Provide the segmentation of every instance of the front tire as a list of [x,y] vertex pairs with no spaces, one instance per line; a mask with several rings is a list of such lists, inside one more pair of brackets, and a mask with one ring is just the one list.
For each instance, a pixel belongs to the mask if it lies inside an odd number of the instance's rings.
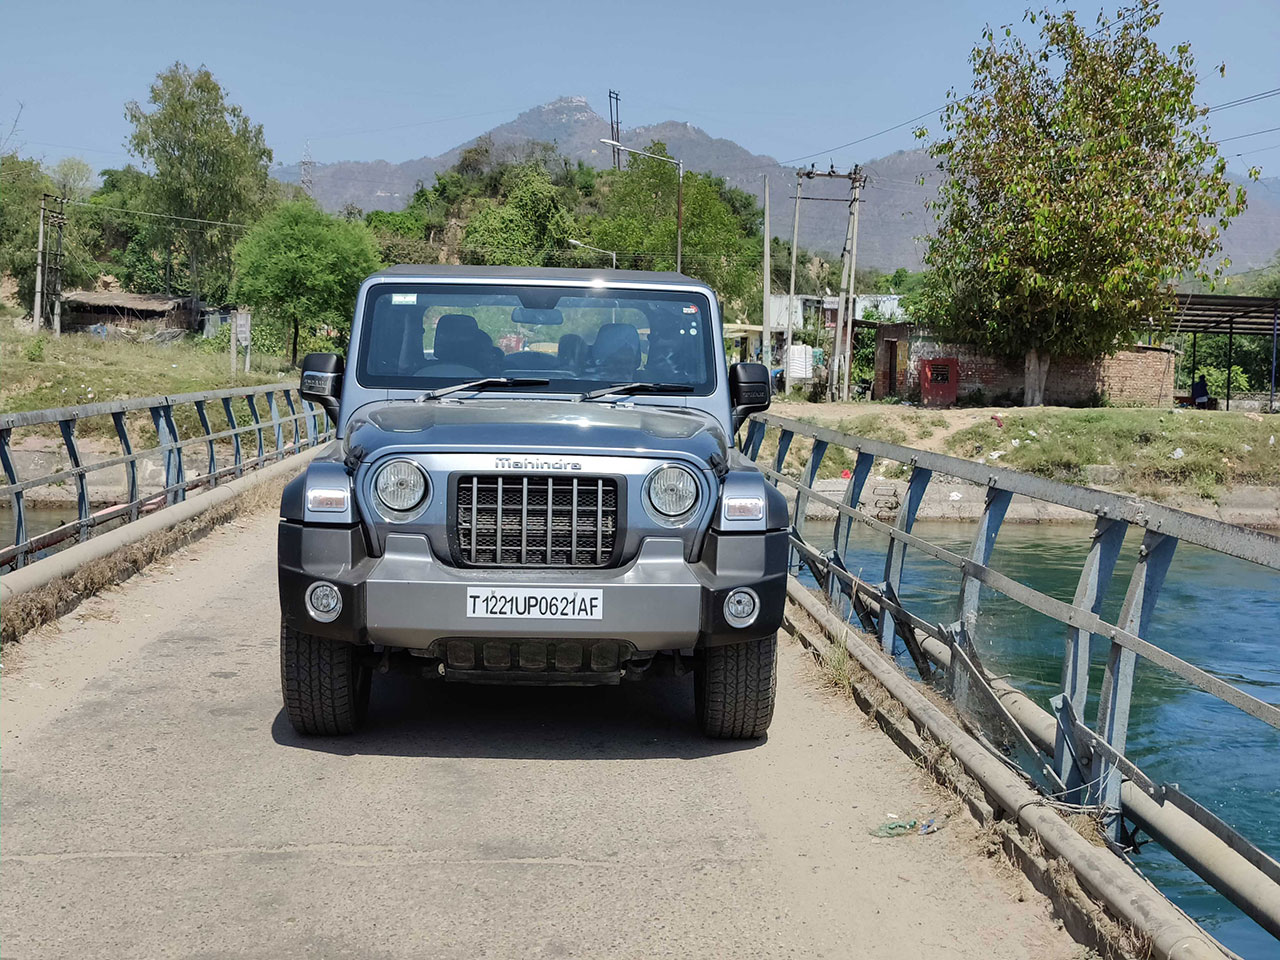
[[709,648],[703,651],[695,668],[695,709],[700,728],[706,736],[723,739],[753,739],[763,737],[771,722],[775,704],[777,639],[776,634],[763,639]]
[[299,632],[282,624],[280,652],[281,660],[281,684],[285,711],[294,729],[304,735],[338,735],[354,733],[363,724],[369,701],[372,671],[362,663],[353,644]]

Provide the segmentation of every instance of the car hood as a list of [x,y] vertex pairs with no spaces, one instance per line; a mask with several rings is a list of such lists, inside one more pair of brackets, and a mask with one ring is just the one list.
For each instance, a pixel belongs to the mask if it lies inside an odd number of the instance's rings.
[[386,448],[424,451],[508,454],[514,451],[578,455],[671,456],[692,457],[711,467],[724,462],[730,445],[722,425],[706,412],[693,408],[656,407],[652,405],[542,400],[508,400],[495,398],[460,401],[396,401],[372,404],[358,410],[347,425],[346,452],[361,448],[360,459],[365,459]]

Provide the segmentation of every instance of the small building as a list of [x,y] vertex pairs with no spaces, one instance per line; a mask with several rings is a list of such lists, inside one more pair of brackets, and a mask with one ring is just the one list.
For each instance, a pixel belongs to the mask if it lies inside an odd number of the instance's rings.
[[[875,376],[871,398],[919,396],[923,401],[941,406],[981,391],[988,401],[1000,398],[1015,399],[1023,391],[1025,374],[1022,362],[1000,359],[975,346],[944,341],[925,327],[905,322],[881,325],[876,329]],[[1105,396],[1113,404],[1128,406],[1169,407],[1173,405],[1177,352],[1173,347],[1131,344],[1101,359],[1053,358],[1045,385],[1045,404],[1080,407]]]
[[145,324],[160,327],[195,329],[191,315],[191,299],[165,294],[140,294],[114,290],[89,291],[74,290],[63,292],[61,324],[64,331],[76,331],[103,324],[126,328],[134,328]]

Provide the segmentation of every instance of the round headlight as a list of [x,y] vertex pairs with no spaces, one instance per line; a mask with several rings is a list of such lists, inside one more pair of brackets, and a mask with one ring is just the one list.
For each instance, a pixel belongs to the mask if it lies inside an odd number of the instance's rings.
[[666,518],[679,518],[691,512],[698,500],[698,483],[692,472],[682,466],[668,465],[657,469],[650,476],[647,488],[649,503],[657,513]]
[[374,487],[377,497],[386,508],[397,513],[404,513],[412,510],[422,502],[426,494],[427,481],[423,472],[419,466],[410,460],[391,460],[378,469],[374,477]]

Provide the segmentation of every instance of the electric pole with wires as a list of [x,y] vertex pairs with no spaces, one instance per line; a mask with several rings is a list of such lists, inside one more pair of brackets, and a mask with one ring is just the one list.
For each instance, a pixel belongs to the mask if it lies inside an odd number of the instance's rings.
[[[616,142],[620,141],[621,130],[620,121],[620,93],[610,88],[609,93],[610,117],[610,139]],[[613,147],[612,152],[614,170],[621,170],[621,150],[617,147]]]
[[[64,229],[66,223],[65,198],[46,194],[42,197],[41,210],[41,223],[38,235],[37,268],[37,292],[34,310],[38,327],[42,326],[45,316],[51,317],[53,334],[60,337]],[[56,240],[51,251],[44,242],[44,225],[56,228]]]

